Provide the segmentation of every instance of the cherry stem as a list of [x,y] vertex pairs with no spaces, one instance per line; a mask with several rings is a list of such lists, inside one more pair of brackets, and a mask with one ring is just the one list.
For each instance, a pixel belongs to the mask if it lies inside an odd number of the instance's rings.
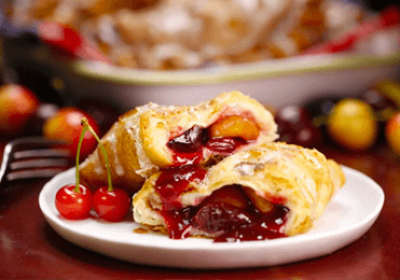
[[79,170],[80,152],[81,148],[85,133],[86,133],[87,129],[87,127],[83,127],[80,137],[77,149],[76,160],[76,172],[75,174],[76,178],[76,182],[74,190],[76,193],[80,193],[80,186],[79,188],[80,182]]
[[87,119],[88,118],[82,118],[81,123],[82,124],[84,128],[88,129],[89,131],[97,141],[102,152],[105,160],[106,162],[106,166],[108,178],[108,192],[114,191],[113,190],[113,189],[111,177],[111,171],[109,161],[106,150],[105,149],[100,139],[96,133],[90,125]]

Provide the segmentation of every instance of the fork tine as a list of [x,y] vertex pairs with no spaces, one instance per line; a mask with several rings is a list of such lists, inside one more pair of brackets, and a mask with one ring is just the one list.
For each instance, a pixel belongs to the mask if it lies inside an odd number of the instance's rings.
[[7,174],[6,178],[9,182],[10,181],[21,179],[32,178],[50,178],[61,172],[65,171],[67,169],[65,168],[52,168],[50,169],[32,170],[28,170],[13,172]]
[[10,143],[9,143],[4,147],[3,157],[0,168],[0,184],[2,184],[5,180],[3,179],[7,179],[5,175],[8,169],[8,166],[11,159],[10,158],[11,153],[13,149],[13,145]]
[[32,149],[45,148],[47,147],[66,144],[66,141],[49,139],[42,137],[26,137],[24,138],[20,138],[13,140],[7,144],[13,147],[17,150],[24,149]]
[[13,158],[16,159],[28,158],[43,157],[68,157],[71,153],[67,150],[51,149],[53,150],[45,149],[39,149],[37,150],[29,150],[16,152],[13,154]]
[[53,148],[56,146],[65,145],[66,141],[51,140],[41,137],[27,137],[13,140],[6,145],[4,149],[2,162],[0,168],[0,184],[10,181],[19,179],[36,178],[46,178],[51,177],[58,173],[67,169],[70,165],[69,157],[70,153],[67,149]]
[[10,170],[24,169],[29,168],[38,168],[50,166],[67,166],[69,162],[68,160],[64,159],[35,159],[33,160],[28,160],[13,162],[10,165]]

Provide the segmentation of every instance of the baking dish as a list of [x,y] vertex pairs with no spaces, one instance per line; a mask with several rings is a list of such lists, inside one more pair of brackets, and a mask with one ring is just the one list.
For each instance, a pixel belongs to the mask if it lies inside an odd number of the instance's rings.
[[2,62],[6,81],[17,82],[32,88],[45,100],[55,101],[64,105],[73,105],[89,98],[104,101],[123,111],[150,102],[168,105],[194,104],[214,97],[224,91],[238,90],[257,99],[261,102],[279,107],[285,105],[302,102],[320,95],[354,95],[363,91],[375,83],[385,79],[398,79],[400,70],[399,33],[397,29],[396,34],[386,41],[384,48],[375,50],[371,52],[308,55],[237,65],[204,67],[200,69],[158,71],[118,67],[105,63],[74,58],[50,48],[36,40],[22,40],[2,36],[3,54]]

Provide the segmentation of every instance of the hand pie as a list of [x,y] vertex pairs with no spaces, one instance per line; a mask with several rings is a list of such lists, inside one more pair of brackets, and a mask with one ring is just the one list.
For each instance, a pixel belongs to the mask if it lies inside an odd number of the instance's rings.
[[[253,99],[238,92],[234,91],[221,94],[214,99],[195,106],[161,106],[151,103],[137,108],[128,112],[118,120],[101,140],[106,150],[110,161],[113,184],[132,192],[137,191],[145,179],[160,169],[190,164],[203,165],[211,165],[218,161],[222,158],[259,143],[274,141],[277,137],[277,128],[272,115],[265,107]],[[81,164],[80,171],[82,182],[94,188],[107,184],[107,174],[102,152],[98,148]]]
[[133,198],[133,215],[136,222],[148,226],[154,230],[169,234],[170,238],[178,239],[194,236],[213,238],[218,241],[259,240],[291,236],[304,233],[311,229],[318,218],[322,215],[332,196],[343,186],[345,179],[342,169],[335,161],[326,159],[324,155],[317,151],[283,143],[264,143],[225,158],[217,164],[207,169],[195,166],[167,169],[152,175],[145,183],[140,191]]

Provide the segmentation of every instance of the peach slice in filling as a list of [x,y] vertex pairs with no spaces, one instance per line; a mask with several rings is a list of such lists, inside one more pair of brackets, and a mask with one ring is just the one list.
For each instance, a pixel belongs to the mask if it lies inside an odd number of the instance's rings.
[[202,159],[204,148],[208,150],[211,154],[224,156],[228,156],[232,154],[241,146],[246,145],[257,139],[260,133],[260,129],[254,120],[247,114],[243,114],[241,115],[234,115],[224,116],[206,128],[196,125],[174,138],[167,143],[167,147],[174,152],[174,166],[179,166],[189,164],[198,164]]
[[[160,196],[163,204],[163,208],[161,212],[167,226],[170,238],[175,239],[182,239],[194,235],[201,235],[215,238],[213,242],[235,242],[245,240],[259,240],[279,238],[286,236],[280,230],[284,225],[288,217],[289,209],[282,205],[259,201],[254,199],[254,192],[249,192],[248,189],[239,185],[228,185],[214,192],[197,206],[183,208],[179,199],[181,194],[186,191],[191,180],[203,180],[206,175],[205,171],[199,167],[195,166],[186,166],[182,168],[173,168],[163,172],[156,182],[156,190]],[[251,198],[245,193],[250,193]]]

